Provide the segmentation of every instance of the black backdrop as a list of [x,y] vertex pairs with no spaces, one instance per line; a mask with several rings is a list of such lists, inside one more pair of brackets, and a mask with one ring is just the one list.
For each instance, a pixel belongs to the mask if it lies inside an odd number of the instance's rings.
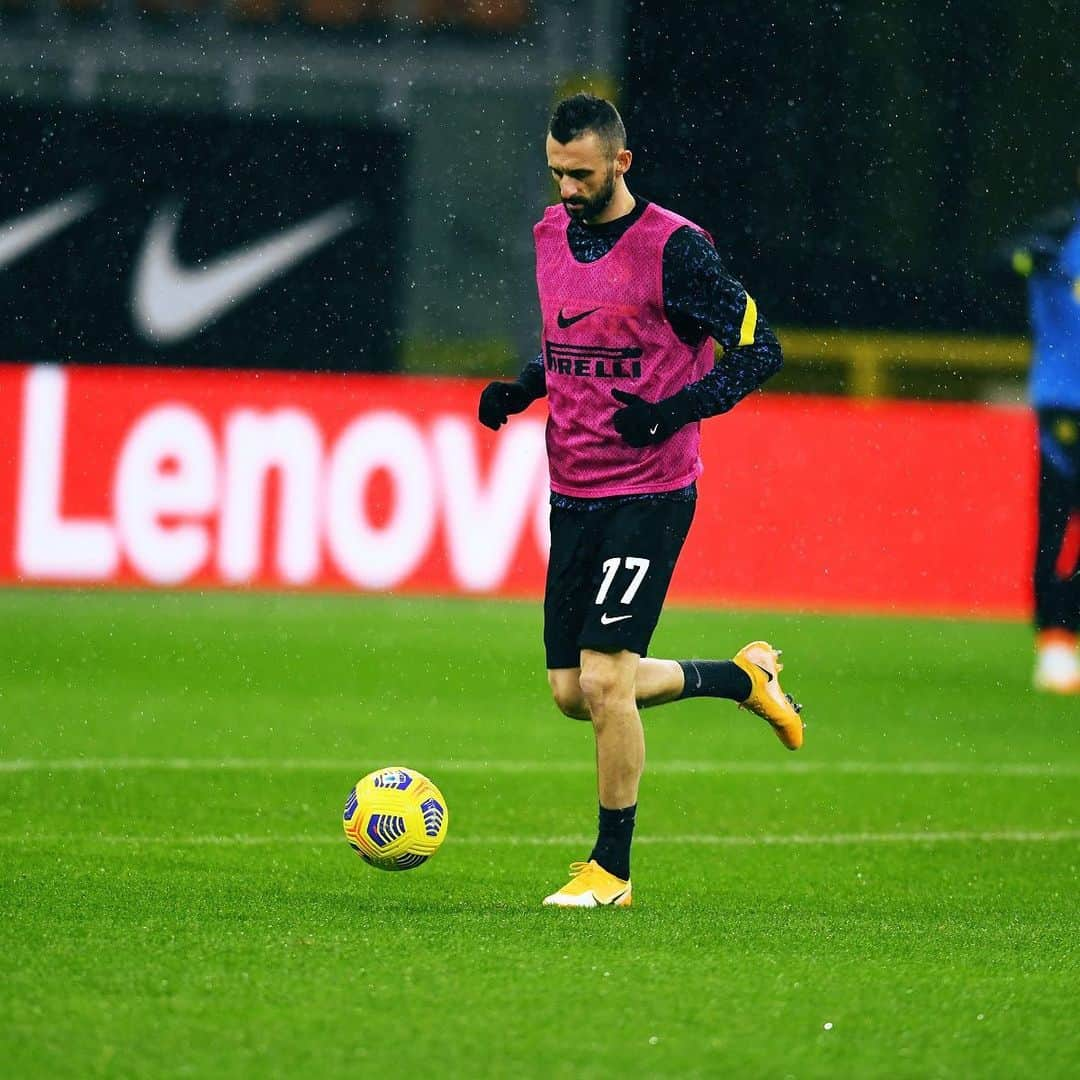
[[1080,4],[951,1],[940,4],[758,0],[672,5],[640,0],[628,7],[622,109],[637,157],[631,187],[693,218],[713,233],[733,268],[750,285],[773,321],[792,324],[1018,331],[1025,325],[1023,288],[993,258],[1001,238],[1040,211],[1077,195],[1076,53],[1080,45]]
[[[395,364],[399,332],[400,189],[406,146],[401,133],[301,120],[254,119],[223,114],[195,116],[129,111],[18,108],[6,105],[0,114],[0,227],[23,225],[64,198],[82,200],[78,218],[6,260],[0,233],[0,359],[354,370],[382,370]],[[167,246],[180,307],[202,289],[227,285],[227,260],[244,262],[234,302],[207,321],[193,318],[184,333],[155,337],[135,315],[136,271],[154,221],[174,213],[178,225]],[[251,280],[254,251],[329,213],[338,222],[329,235],[261,281]]]

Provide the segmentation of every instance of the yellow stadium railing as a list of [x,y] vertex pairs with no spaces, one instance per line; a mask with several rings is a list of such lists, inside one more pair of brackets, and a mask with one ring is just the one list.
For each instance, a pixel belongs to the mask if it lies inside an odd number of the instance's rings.
[[[1018,384],[1029,363],[1030,343],[1021,338],[959,334],[920,334],[780,327],[775,330],[782,344],[787,372],[792,375],[802,372],[812,379],[816,366],[843,371],[843,393],[866,398],[911,394],[913,388],[904,386],[903,373],[943,374],[959,383],[964,375],[1006,376]],[[520,363],[514,343],[508,338],[455,338],[448,341],[419,336],[405,338],[400,361],[402,370],[413,373],[513,377]]]
[[1030,357],[1030,343],[1021,338],[956,334],[919,334],[788,328],[775,330],[783,346],[785,361],[792,366],[809,365],[823,361],[843,364],[847,369],[847,384],[851,394],[862,397],[889,396],[894,372],[900,368],[940,369],[944,372],[998,372],[1018,374],[1026,370]]

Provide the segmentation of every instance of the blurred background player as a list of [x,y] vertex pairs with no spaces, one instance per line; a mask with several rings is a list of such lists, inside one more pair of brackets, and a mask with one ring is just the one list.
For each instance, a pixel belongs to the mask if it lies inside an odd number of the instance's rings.
[[1038,423],[1039,466],[1037,547],[1034,568],[1034,625],[1036,633],[1035,688],[1045,691],[1068,694],[1080,693],[1080,662],[1077,655],[1077,637],[1080,630],[1080,579],[1076,565],[1062,566],[1063,547],[1071,518],[1080,508],[1080,204],[1075,201],[1040,218],[1008,247],[1013,268],[1028,279],[1031,330],[1033,341],[1029,388]]
[[[780,690],[778,653],[763,640],[746,645],[732,660],[682,661],[645,658],[674,568],[693,517],[699,471],[699,420],[727,411],[781,367],[780,346],[744,288],[725,270],[707,234],[688,220],[630,193],[624,177],[632,161],[620,115],[608,101],[581,93],[559,103],[551,119],[546,144],[548,165],[559,190],[560,204],[549,208],[534,230],[544,349],[514,383],[491,382],[482,393],[478,418],[494,430],[545,393],[550,407],[547,440],[551,487],[551,547],[545,591],[544,633],[549,685],[563,714],[592,722],[596,739],[599,805],[598,839],[587,862],[572,864],[572,880],[543,903],[562,907],[627,906],[631,903],[630,850],[644,758],[644,735],[638,708],[696,696],[730,698],[770,722],[786,747],[797,750],[804,738],[797,705]],[[713,338],[726,350],[716,363]]]

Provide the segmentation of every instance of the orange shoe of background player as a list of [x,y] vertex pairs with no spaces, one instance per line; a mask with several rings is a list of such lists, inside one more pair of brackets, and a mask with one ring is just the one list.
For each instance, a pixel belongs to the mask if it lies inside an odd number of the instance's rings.
[[1072,695],[1080,693],[1080,659],[1077,652],[1077,634],[1064,630],[1051,629],[1038,632],[1036,640],[1036,664],[1033,680],[1034,685],[1037,690],[1055,694]]

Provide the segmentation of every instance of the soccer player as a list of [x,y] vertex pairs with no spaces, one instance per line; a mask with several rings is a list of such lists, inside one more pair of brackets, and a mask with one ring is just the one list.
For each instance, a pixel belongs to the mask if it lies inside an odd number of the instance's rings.
[[[546,139],[547,162],[561,199],[534,228],[544,351],[512,382],[491,382],[481,394],[478,419],[494,430],[546,393],[549,410],[547,445],[551,486],[551,544],[544,603],[544,638],[549,682],[556,704],[567,717],[592,722],[596,745],[599,805],[598,839],[586,862],[571,864],[572,880],[543,901],[561,907],[630,906],[630,849],[644,759],[644,734],[638,708],[703,696],[731,699],[769,722],[787,749],[799,749],[804,735],[797,704],[780,690],[778,652],[762,640],[748,644],[731,660],[666,660],[646,656],[674,568],[695,511],[700,420],[727,411],[781,367],[780,346],[743,287],[726,272],[706,232],[686,219],[630,193],[625,178],[633,160],[621,118],[610,102],[580,93],[557,104]],[[717,364],[712,338],[726,350]]]
[[1034,569],[1034,625],[1036,637],[1035,687],[1048,693],[1080,694],[1080,662],[1077,655],[1077,640],[1080,629],[1080,579],[1074,566],[1059,574],[1059,561],[1068,523],[1073,514],[1080,511],[1080,204],[1075,202],[1038,219],[1026,233],[1007,246],[1013,268],[1028,279],[1033,346],[1028,392],[1037,416],[1040,466],[1037,505],[1037,545]]

